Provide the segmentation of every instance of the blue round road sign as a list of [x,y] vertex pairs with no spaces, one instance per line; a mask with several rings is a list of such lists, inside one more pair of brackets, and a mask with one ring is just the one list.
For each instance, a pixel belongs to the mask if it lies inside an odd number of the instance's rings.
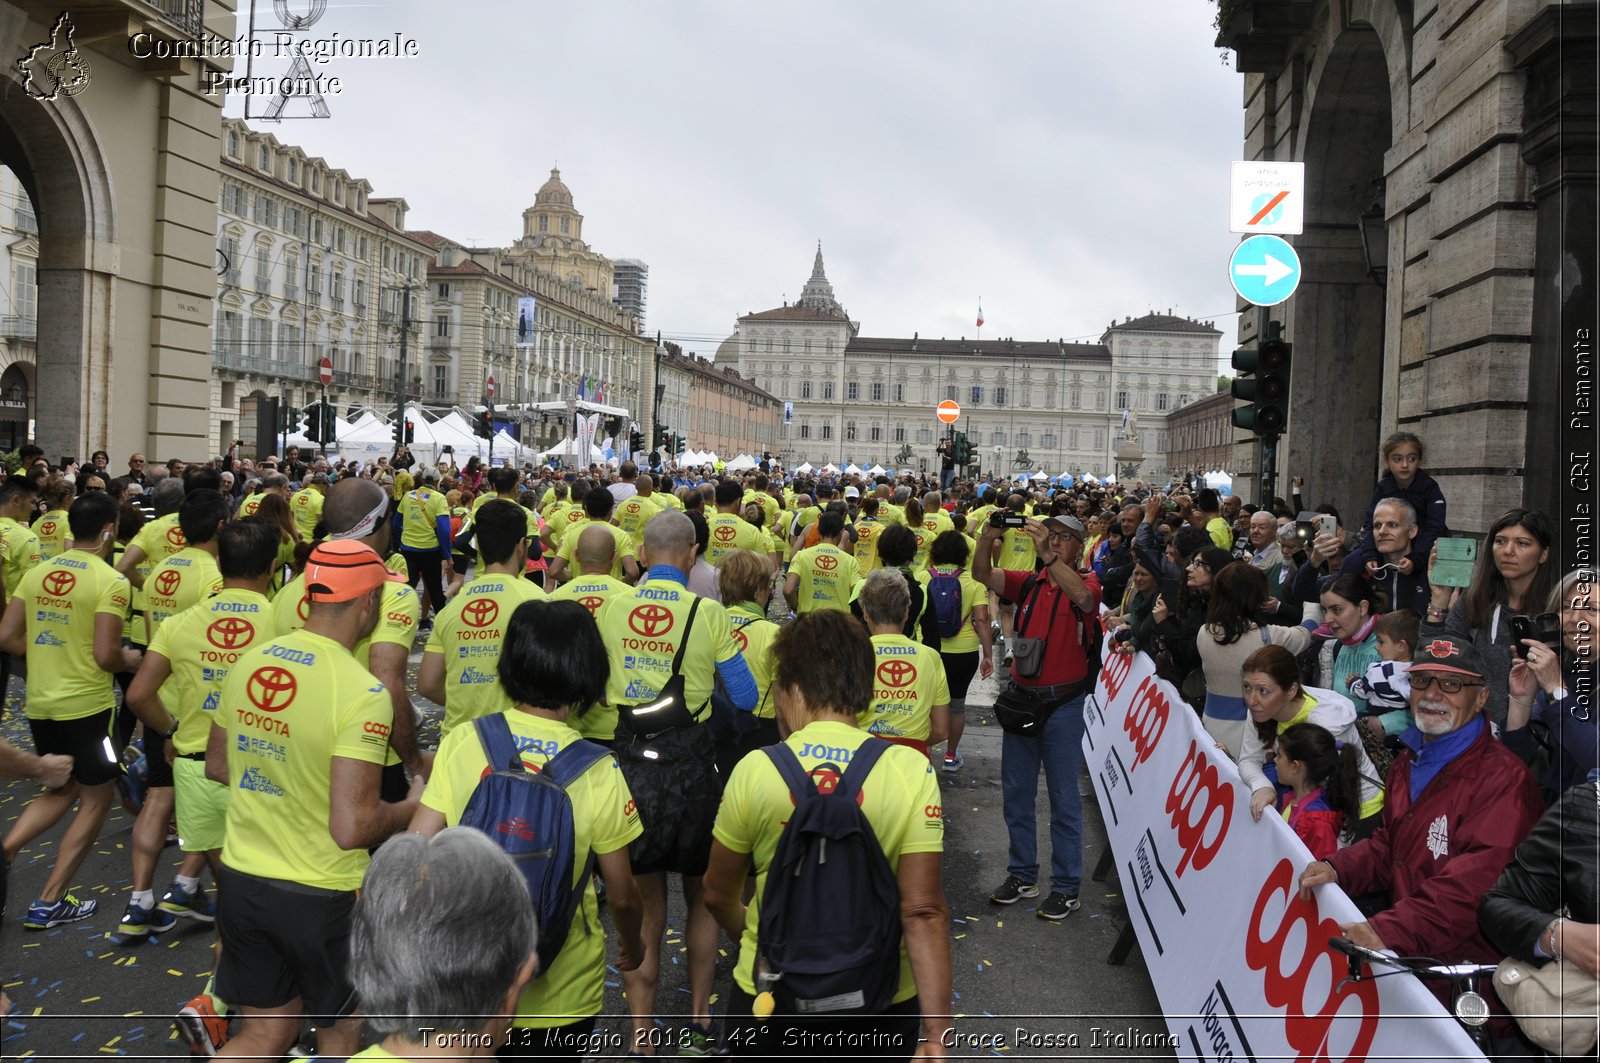
[[1301,263],[1292,246],[1282,238],[1274,235],[1255,235],[1241,242],[1231,256],[1229,266],[1230,281],[1241,298],[1257,306],[1274,306],[1286,300],[1294,293],[1301,279]]

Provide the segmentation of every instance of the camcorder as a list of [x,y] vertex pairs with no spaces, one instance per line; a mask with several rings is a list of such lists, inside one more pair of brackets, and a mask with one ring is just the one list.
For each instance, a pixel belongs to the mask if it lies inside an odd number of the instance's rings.
[[1324,514],[1308,511],[1301,511],[1293,525],[1295,541],[1301,548],[1308,548],[1318,534],[1337,535],[1337,519],[1330,514]]
[[1027,519],[1026,515],[1003,510],[994,512],[991,518],[990,527],[1003,529],[1010,528],[1019,528],[1024,526]]

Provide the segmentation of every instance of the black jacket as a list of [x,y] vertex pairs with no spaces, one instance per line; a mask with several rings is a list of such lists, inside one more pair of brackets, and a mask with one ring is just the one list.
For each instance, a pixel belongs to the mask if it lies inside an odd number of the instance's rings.
[[1588,782],[1572,787],[1546,812],[1515,852],[1515,858],[1480,903],[1479,922],[1486,938],[1503,952],[1528,962],[1542,963],[1533,946],[1564,904],[1574,922],[1600,923],[1600,876],[1596,876],[1600,853],[1600,783]]

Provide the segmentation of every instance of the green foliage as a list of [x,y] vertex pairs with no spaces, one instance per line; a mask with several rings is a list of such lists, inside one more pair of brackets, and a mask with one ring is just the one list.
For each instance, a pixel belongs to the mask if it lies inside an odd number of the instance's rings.
[[1227,375],[1219,375],[1217,379],[1217,383],[1216,392],[1230,392],[1233,378]]

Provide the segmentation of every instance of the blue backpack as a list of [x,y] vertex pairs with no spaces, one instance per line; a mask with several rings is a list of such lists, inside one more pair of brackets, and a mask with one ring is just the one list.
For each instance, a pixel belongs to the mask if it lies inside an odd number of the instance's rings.
[[898,882],[871,825],[857,802],[860,786],[891,743],[870,737],[856,750],[834,789],[822,794],[786,742],[762,748],[788,785],[794,806],[767,871],[758,924],[758,953],[754,967],[757,992],[772,992],[778,1014],[856,1013],[881,1014],[890,1006],[898,989],[902,932]]
[[942,639],[954,637],[962,628],[963,592],[959,572],[953,574],[939,573],[935,571],[931,576],[928,589],[936,621],[937,630]]
[[461,815],[460,824],[480,830],[511,856],[526,881],[538,925],[538,974],[548,971],[563,947],[595,867],[594,851],[584,854],[582,874],[576,886],[572,885],[576,845],[573,806],[566,789],[599,760],[611,755],[608,749],[583,739],[563,748],[536,773],[526,770],[504,714],[496,713],[473,721],[491,770],[478,784]]

